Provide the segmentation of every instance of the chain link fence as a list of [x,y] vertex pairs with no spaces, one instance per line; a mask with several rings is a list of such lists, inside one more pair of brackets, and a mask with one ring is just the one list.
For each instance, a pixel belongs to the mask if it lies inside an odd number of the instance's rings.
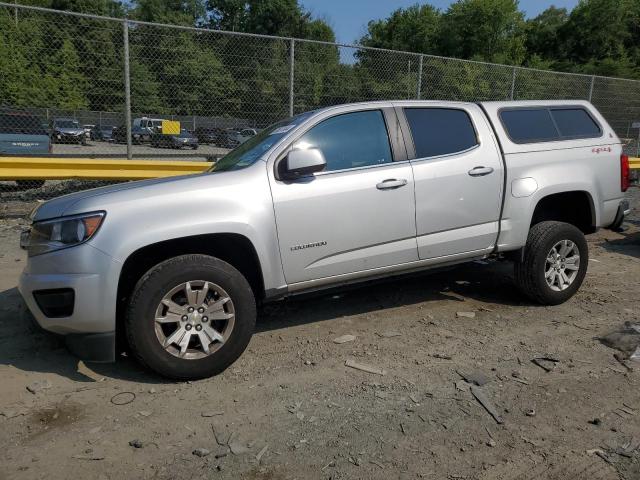
[[[546,99],[586,99],[593,102],[624,141],[628,153],[636,155],[638,131],[631,126],[640,120],[640,81],[563,73],[315,41],[228,32],[72,13],[0,2],[0,155],[72,157],[211,160],[221,156],[269,124],[288,116],[334,104],[381,99],[432,99],[464,101]],[[96,182],[69,181],[0,183],[0,198],[4,201],[43,198],[96,185]],[[180,134],[158,135],[162,120],[180,121]]]

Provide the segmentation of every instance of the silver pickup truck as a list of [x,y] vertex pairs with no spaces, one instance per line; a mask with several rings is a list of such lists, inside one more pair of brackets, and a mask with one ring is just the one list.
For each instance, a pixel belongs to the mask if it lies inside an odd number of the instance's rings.
[[551,306],[568,300],[579,288],[587,271],[588,253],[584,234],[621,223],[628,207],[623,198],[629,182],[628,161],[612,128],[589,102],[573,101],[558,101],[466,103],[425,101],[374,102],[336,106],[302,114],[268,127],[221,159],[207,174],[120,184],[63,196],[43,204],[32,213],[33,226],[20,239],[29,256],[19,287],[26,303],[42,328],[65,335],[69,348],[85,360],[114,361],[117,334],[128,341],[129,348],[141,362],[162,375],[178,379],[200,378],[220,373],[241,355],[253,335],[257,304],[304,292],[499,255],[515,263],[515,281],[530,300]]

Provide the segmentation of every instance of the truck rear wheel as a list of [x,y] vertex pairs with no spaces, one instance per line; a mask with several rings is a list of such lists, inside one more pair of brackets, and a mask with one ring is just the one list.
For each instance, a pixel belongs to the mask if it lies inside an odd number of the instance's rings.
[[250,285],[240,272],[227,263],[208,255],[183,255],[165,261],[152,268],[138,281],[127,310],[125,322],[126,332],[130,347],[138,360],[159,374],[173,379],[184,380],[203,378],[218,374],[232,364],[246,348],[254,330],[256,315],[255,299]]
[[565,302],[574,295],[581,285],[586,274],[588,259],[588,250],[587,243],[583,234],[580,230],[571,224],[554,221],[545,221],[535,225],[530,229],[522,261],[515,263],[515,279],[522,292],[531,299],[541,304],[548,305],[555,305]]

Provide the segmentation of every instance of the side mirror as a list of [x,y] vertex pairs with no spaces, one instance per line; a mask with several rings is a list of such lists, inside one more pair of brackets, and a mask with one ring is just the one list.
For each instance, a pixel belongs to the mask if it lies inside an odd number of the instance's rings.
[[283,167],[281,171],[282,178],[288,180],[292,180],[311,175],[316,172],[322,171],[326,166],[326,160],[321,150],[314,148],[302,150],[294,150],[288,153],[287,157],[283,161]]

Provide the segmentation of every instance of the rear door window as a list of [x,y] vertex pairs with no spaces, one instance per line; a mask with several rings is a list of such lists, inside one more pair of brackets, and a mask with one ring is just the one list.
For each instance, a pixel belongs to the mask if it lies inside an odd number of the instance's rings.
[[599,137],[602,133],[600,127],[588,113],[581,108],[552,109],[551,114],[559,130],[561,137],[566,138],[588,138]]
[[432,108],[405,108],[404,112],[410,127],[416,154],[416,158],[425,158],[458,153],[470,149],[478,144],[476,132],[469,115],[464,110],[458,109]]

